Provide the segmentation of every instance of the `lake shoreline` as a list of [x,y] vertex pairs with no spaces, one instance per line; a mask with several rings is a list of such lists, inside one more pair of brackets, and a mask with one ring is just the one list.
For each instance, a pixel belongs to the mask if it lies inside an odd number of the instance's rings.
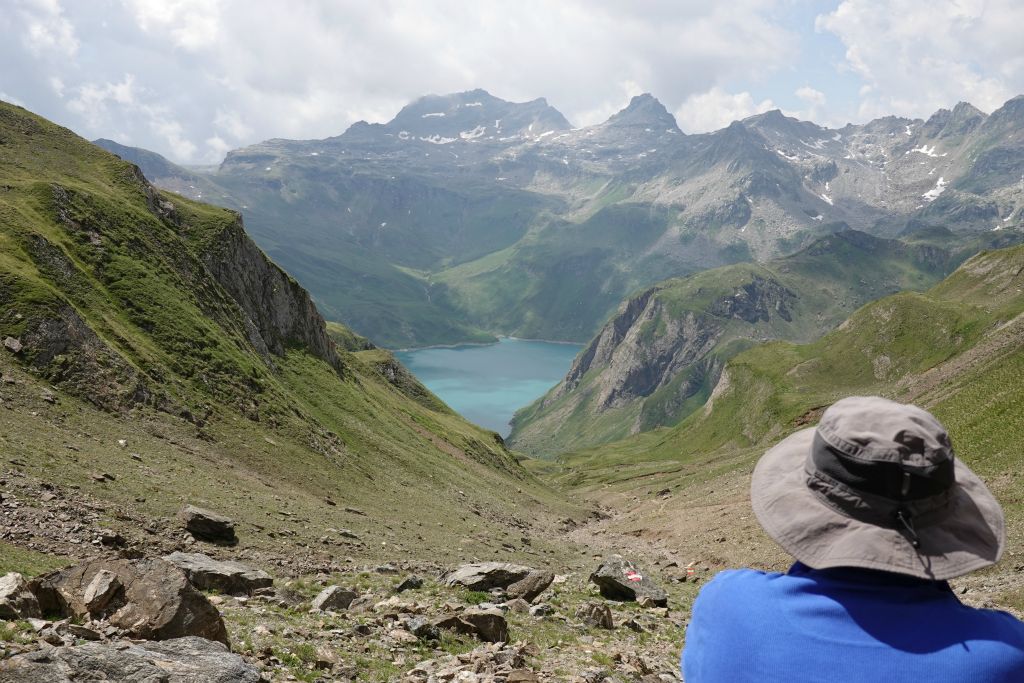
[[419,347],[407,347],[395,349],[384,349],[392,353],[403,353],[435,349],[456,349],[466,347],[485,347],[497,345],[503,340],[534,342],[540,342],[554,344],[576,346],[582,347],[586,345],[584,342],[578,342],[563,340],[555,340],[535,338],[524,338],[502,335],[496,335],[496,341],[490,342],[462,342],[451,344],[438,344]]
[[395,357],[428,389],[449,406],[469,421],[506,437],[511,431],[511,421],[517,412],[545,394],[565,376],[582,345],[571,342],[555,342],[544,340],[529,340],[506,336],[491,344],[470,343],[453,346],[442,346],[395,352]]

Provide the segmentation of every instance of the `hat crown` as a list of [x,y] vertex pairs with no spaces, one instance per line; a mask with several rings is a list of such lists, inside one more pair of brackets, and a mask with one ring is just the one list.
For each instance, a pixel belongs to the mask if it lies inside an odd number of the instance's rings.
[[906,468],[929,468],[953,457],[951,442],[945,429],[933,415],[918,407],[899,403],[879,397],[850,397],[838,401],[826,410],[816,431],[827,444],[845,456],[866,462],[875,461],[898,462]]

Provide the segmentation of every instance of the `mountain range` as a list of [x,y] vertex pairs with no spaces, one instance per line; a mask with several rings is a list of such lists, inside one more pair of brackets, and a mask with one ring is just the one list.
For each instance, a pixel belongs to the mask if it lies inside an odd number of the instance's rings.
[[1018,240],[1024,221],[1024,96],[1012,99],[988,116],[965,102],[923,120],[892,117],[832,129],[769,111],[708,134],[686,135],[656,98],[643,94],[603,123],[576,129],[543,99],[515,104],[478,90],[417,99],[386,124],[356,123],[339,136],[320,140],[271,140],[230,152],[217,170],[188,170],[102,140],[99,144],[136,161],[157,185],[242,211],[255,241],[307,287],[328,318],[343,322],[386,348],[486,340],[502,335],[586,342],[627,297],[664,279],[732,263],[762,262],[799,251],[824,235],[852,228],[878,237],[922,240],[955,251],[986,233],[1000,244]]
[[[885,120],[832,132],[770,113],[704,136],[684,135],[654,98],[642,97],[603,125],[575,131],[542,100],[515,106],[477,92],[418,101],[388,125],[359,125],[333,141],[272,141],[234,153],[218,172],[184,169],[146,151],[114,146],[118,157],[19,107],[0,102],[0,443],[6,459],[0,479],[0,565],[5,587],[0,604],[20,608],[23,595],[97,562],[112,568],[165,567],[215,616],[234,653],[198,638],[144,642],[99,612],[73,620],[4,620],[0,660],[22,680],[51,680],[71,659],[86,676],[124,661],[174,680],[209,678],[218,664],[245,678],[390,680],[475,675],[559,680],[580,671],[635,680],[674,678],[690,605],[707,579],[727,565],[782,569],[791,561],[756,525],[747,496],[751,466],[769,444],[817,421],[827,404],[850,394],[879,394],[925,406],[948,426],[960,459],[981,475],[1007,512],[1007,559],[1020,556],[1024,510],[1021,482],[1024,247],[1020,245],[1016,99],[987,117],[964,105],[926,121]],[[562,383],[518,416],[512,445],[550,458],[523,458],[497,436],[460,418],[363,333],[372,321],[388,344],[425,338],[482,338],[505,329],[563,330],[589,342]],[[644,580],[662,583],[668,607],[599,599],[588,579],[603,554],[642,564]],[[1024,612],[1020,573],[1011,560],[954,586],[963,601]],[[236,598],[166,565],[174,552],[262,582]],[[211,544],[182,518],[188,504],[212,508],[206,519],[237,530],[237,546]],[[104,598],[164,610],[163,595],[147,594],[108,579]],[[318,303],[330,295],[343,321],[349,301],[368,324],[356,330],[322,316]],[[256,221],[262,242],[297,259],[298,279],[285,272],[247,234]],[[851,156],[815,177],[819,154]],[[489,580],[512,571],[524,579],[495,591]],[[474,584],[447,581],[459,573],[493,572]],[[880,173],[892,181],[869,198],[864,187]],[[532,595],[493,606],[525,583]],[[240,208],[241,212],[183,197],[181,192]],[[347,606],[319,610],[332,595]]]

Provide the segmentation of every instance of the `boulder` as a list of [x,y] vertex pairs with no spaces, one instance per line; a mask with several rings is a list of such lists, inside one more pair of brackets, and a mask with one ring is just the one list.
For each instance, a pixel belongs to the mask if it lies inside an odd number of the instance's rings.
[[[160,559],[134,560],[106,560],[98,559],[38,577],[30,584],[43,612],[78,618],[103,617],[135,638],[161,640],[192,636],[198,636],[227,644],[228,640],[224,623],[218,611],[201,592],[190,583],[185,573],[170,563]],[[102,603],[99,613],[90,612],[90,606],[95,608]]]
[[322,590],[312,602],[312,607],[315,610],[326,611],[339,611],[347,609],[358,596],[357,592],[335,585],[331,585]]
[[261,679],[259,672],[239,655],[231,653],[223,644],[197,637],[184,637],[158,642],[88,642],[80,645],[48,648],[14,656],[0,665],[0,683],[77,683],[83,681],[120,681],[144,683],[258,683]]
[[533,570],[529,567],[507,563],[493,562],[464,564],[460,566],[445,577],[445,583],[449,586],[461,586],[471,590],[480,591],[487,591],[493,588],[505,588],[526,578]]
[[554,612],[553,608],[548,603],[539,603],[528,608],[530,616],[539,617],[544,617],[552,615]]
[[123,586],[115,573],[108,570],[99,570],[93,577],[85,589],[82,600],[86,610],[92,616],[100,617],[104,615],[107,609],[123,591]]
[[32,618],[38,618],[42,616],[39,602],[29,588],[29,584],[21,574],[12,572],[0,577],[0,619],[7,620],[12,620]]
[[473,625],[463,620],[458,616],[454,615],[450,615],[434,620],[433,625],[438,629],[449,630],[461,635],[477,635],[477,630]]
[[591,602],[580,606],[576,613],[576,617],[580,619],[588,626],[607,629],[612,629],[614,625],[611,611],[607,604]]
[[179,514],[184,526],[196,539],[215,543],[233,545],[237,542],[233,520],[217,513],[191,505],[186,505]]
[[508,642],[508,623],[500,610],[495,608],[490,609],[470,608],[460,614],[460,618],[474,628],[479,638],[487,642]]
[[189,553],[175,552],[162,558],[183,571],[195,587],[204,590],[215,590],[232,595],[250,595],[258,589],[272,587],[273,578],[265,572],[234,561],[219,561],[200,553]]
[[554,580],[554,573],[544,570],[533,570],[526,577],[508,586],[506,592],[508,599],[512,599],[521,598],[527,602],[531,602],[548,588]]
[[438,640],[440,637],[439,629],[436,625],[426,618],[421,616],[417,616],[406,622],[406,629],[421,640]]
[[421,588],[423,586],[424,582],[421,577],[414,575],[407,576],[396,588],[394,592],[399,593],[409,590],[413,590]]
[[619,555],[612,555],[604,560],[590,577],[590,581],[596,584],[605,598],[622,601],[635,601],[643,597],[648,598],[651,604],[658,606],[667,606],[667,594],[643,571],[638,566]]

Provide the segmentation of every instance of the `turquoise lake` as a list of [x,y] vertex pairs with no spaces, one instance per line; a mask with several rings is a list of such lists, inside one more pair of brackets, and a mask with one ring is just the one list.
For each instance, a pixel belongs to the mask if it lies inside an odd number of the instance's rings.
[[560,381],[569,370],[573,359],[580,349],[580,345],[505,338],[492,345],[469,345],[446,348],[431,348],[395,352],[398,358],[423,384],[455,410],[472,422],[507,436],[510,430],[509,422],[516,410],[526,406]]

